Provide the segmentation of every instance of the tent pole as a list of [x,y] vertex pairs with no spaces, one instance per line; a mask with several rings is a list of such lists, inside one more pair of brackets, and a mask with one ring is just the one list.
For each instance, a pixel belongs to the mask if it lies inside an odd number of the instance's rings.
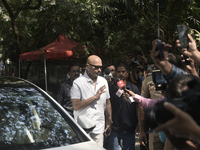
[[45,90],[47,93],[47,74],[46,63],[46,59],[44,59],[44,66],[45,78]]
[[19,79],[20,77],[20,58],[19,60]]

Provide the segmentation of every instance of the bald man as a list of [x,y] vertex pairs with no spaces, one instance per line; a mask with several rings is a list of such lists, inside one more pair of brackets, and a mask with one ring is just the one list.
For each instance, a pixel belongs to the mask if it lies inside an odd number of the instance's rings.
[[[103,147],[103,133],[107,136],[109,136],[111,131],[112,115],[109,90],[107,81],[103,77],[99,76],[102,66],[102,61],[99,57],[95,55],[92,55],[88,57],[86,64],[86,70],[83,76],[80,77],[75,80],[74,79],[73,85],[71,89],[71,97],[73,105],[74,111],[74,117],[77,122],[77,117],[80,115],[84,115],[89,117],[89,118],[93,119],[96,124],[96,126],[90,134],[91,138],[95,141],[101,146]],[[106,120],[105,118],[106,115]]]

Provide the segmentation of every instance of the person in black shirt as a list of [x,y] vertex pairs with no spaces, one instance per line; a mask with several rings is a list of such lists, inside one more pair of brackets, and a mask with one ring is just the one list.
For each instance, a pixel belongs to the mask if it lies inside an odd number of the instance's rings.
[[68,69],[68,73],[70,77],[70,78],[62,83],[60,87],[57,95],[57,99],[58,103],[66,109],[73,118],[73,109],[71,100],[70,91],[70,90],[72,86],[73,81],[80,76],[80,69],[79,65],[75,64],[71,64]]
[[[118,87],[116,81],[113,85],[111,85],[109,90],[110,92],[110,98],[112,109],[112,121],[113,121],[111,134],[109,138],[108,150],[121,150],[123,146],[123,150],[135,150],[135,129],[138,123],[137,115],[140,108],[137,104],[133,103],[130,103],[126,101],[124,96],[122,94],[119,98],[116,94]],[[139,94],[139,90],[138,90],[137,86],[136,86],[128,81],[127,82],[128,75],[128,71],[129,73],[127,66],[123,63],[119,63],[116,68],[116,76],[121,80],[123,80],[126,85],[126,88],[134,92],[135,93]]]

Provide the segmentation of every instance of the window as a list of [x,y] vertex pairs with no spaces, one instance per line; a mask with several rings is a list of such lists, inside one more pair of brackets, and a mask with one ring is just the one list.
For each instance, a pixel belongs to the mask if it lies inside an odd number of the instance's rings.
[[0,144],[0,148],[6,146],[11,146],[9,147],[16,146],[12,149],[18,149],[16,148],[23,149],[37,149],[68,145],[77,143],[82,142],[75,132],[66,121],[51,104],[45,98],[42,94],[32,87],[23,85],[22,87],[16,86],[10,86],[0,87]]

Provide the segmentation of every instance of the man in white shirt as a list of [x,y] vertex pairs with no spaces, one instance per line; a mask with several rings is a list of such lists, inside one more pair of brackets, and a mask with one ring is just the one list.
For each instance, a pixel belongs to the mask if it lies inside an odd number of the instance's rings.
[[[74,112],[74,117],[76,121],[79,115],[85,115],[90,118],[93,119],[96,124],[96,126],[90,134],[91,138],[95,141],[101,146],[103,147],[103,133],[107,136],[109,136],[111,131],[112,116],[111,114],[112,112],[111,107],[109,90],[107,80],[102,77],[99,76],[102,66],[102,61],[99,57],[95,55],[92,55],[88,57],[86,64],[86,70],[83,76],[80,77],[75,80],[74,79],[73,85],[71,89],[71,99],[73,104]],[[104,112],[107,114],[105,115],[104,116]]]

